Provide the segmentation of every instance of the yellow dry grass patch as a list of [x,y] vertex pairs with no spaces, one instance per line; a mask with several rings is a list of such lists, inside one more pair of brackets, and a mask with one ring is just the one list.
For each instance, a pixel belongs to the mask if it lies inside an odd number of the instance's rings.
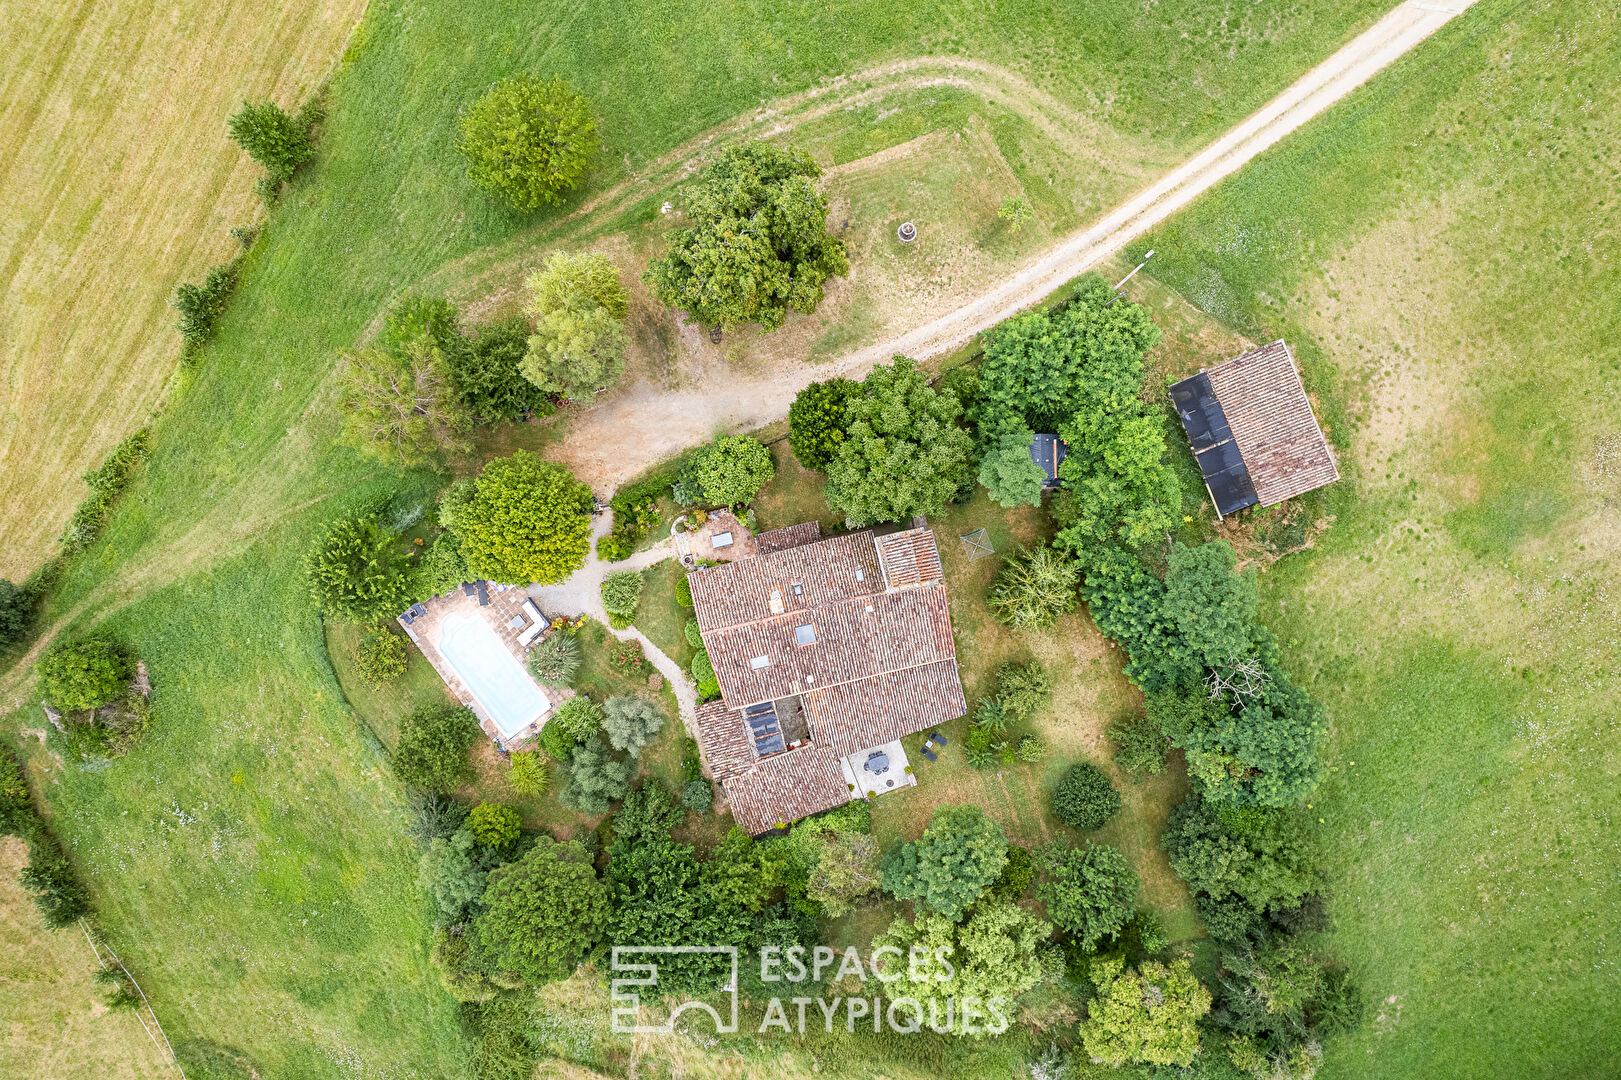
[[26,847],[20,839],[0,839],[0,1018],[0,1076],[51,1080],[93,1077],[102,1080],[173,1077],[173,1068],[152,1044],[132,1012],[110,1012],[102,1003],[103,989],[90,980],[97,963],[89,945],[77,929],[54,932],[45,929],[35,908],[16,878],[26,859]]
[[0,143],[0,507],[0,575],[19,578],[45,558],[84,490],[77,478],[158,407],[180,354],[169,297],[175,285],[230,257],[236,245],[227,231],[259,216],[253,183],[261,171],[227,139],[225,120],[243,99],[269,96],[294,107],[323,82],[365,6],[364,0],[309,0],[277,5],[180,0],[160,7],[137,0],[0,1]]

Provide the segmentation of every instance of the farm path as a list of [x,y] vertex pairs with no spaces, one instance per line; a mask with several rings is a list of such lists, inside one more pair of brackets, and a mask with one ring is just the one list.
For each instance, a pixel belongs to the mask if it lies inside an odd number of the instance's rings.
[[672,392],[645,381],[576,417],[567,438],[551,452],[603,494],[649,467],[709,438],[716,430],[749,431],[784,417],[795,395],[810,382],[840,376],[860,379],[877,363],[899,353],[922,360],[954,350],[1011,315],[1034,304],[1066,282],[1096,266],[1341,99],[1471,6],[1476,0],[1407,0],[1247,119],[1087,229],[1072,235],[1040,254],[972,302],[899,335],[820,365],[802,363],[766,378],[752,378],[734,371],[717,372],[692,388]]

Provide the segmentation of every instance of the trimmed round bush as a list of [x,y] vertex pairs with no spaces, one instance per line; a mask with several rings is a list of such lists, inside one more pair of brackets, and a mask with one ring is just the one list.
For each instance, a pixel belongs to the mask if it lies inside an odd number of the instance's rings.
[[497,849],[507,848],[518,839],[521,829],[521,815],[514,807],[493,803],[480,803],[469,813],[466,825],[479,844]]
[[704,648],[698,623],[696,619],[689,618],[686,623],[685,634],[686,639],[693,648],[700,650]]
[[693,677],[699,684],[716,680],[715,672],[710,658],[706,650],[700,650],[693,657],[690,668]]
[[689,810],[700,813],[707,813],[712,809],[714,800],[713,791],[708,781],[701,779],[694,779],[686,782],[683,786],[681,794],[681,804]]
[[1060,780],[1053,794],[1053,810],[1056,817],[1065,824],[1088,831],[1100,828],[1121,808],[1122,800],[1105,773],[1094,764],[1083,762],[1070,767]]
[[547,81],[527,73],[505,78],[469,109],[461,118],[458,149],[466,159],[468,176],[473,182],[506,198],[518,210],[532,210],[556,201],[560,193],[577,185],[597,144],[596,130],[587,100],[559,77]]
[[557,762],[568,761],[579,741],[564,725],[553,721],[544,725],[538,737],[539,747],[548,757]]
[[686,608],[694,608],[694,602],[692,596],[689,578],[683,576],[677,583],[675,588],[676,600],[679,606]]

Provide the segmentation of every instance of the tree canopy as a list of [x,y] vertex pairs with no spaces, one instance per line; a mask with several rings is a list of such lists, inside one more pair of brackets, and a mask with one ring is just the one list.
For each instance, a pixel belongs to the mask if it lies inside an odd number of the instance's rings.
[[58,709],[73,711],[97,708],[111,700],[121,692],[134,674],[133,666],[126,652],[107,637],[95,636],[78,641],[58,643],[46,652],[37,666],[43,699]]
[[599,735],[594,733],[580,741],[566,761],[560,765],[566,782],[559,793],[559,800],[564,806],[586,815],[597,815],[607,812],[613,802],[625,797],[634,774],[634,764],[614,757]]
[[1099,829],[1121,808],[1122,800],[1106,774],[1101,769],[1089,762],[1080,762],[1069,767],[1060,779],[1054,790],[1053,799],[1053,812],[1060,821],[1075,828],[1087,831]]
[[1199,1049],[1198,1021],[1210,1010],[1211,996],[1193,974],[1188,960],[1178,960],[1168,965],[1150,961],[1133,971],[1122,971],[1122,963],[1117,959],[1093,963],[1092,979],[1099,992],[1088,1004],[1088,1017],[1080,1027],[1081,1046],[1091,1059],[1115,1066],[1137,1063],[1184,1067],[1191,1064]]
[[290,115],[272,100],[256,104],[244,103],[229,119],[227,123],[231,138],[258,163],[266,169],[272,184],[279,184],[289,179],[300,165],[314,156],[314,147],[309,134],[309,124]]
[[467,708],[446,704],[420,708],[406,717],[401,726],[401,734],[391,759],[396,774],[402,783],[448,794],[473,778],[469,752],[482,733],[475,718]]
[[379,524],[373,517],[365,516],[334,521],[306,557],[305,568],[314,599],[324,614],[347,622],[367,623],[400,613],[411,601],[411,586],[408,574],[408,555],[397,534]]
[[409,467],[421,464],[442,452],[466,452],[471,446],[472,417],[462,400],[454,373],[441,350],[429,340],[421,339],[407,344],[399,354],[379,347],[346,352],[338,406],[344,415],[342,441],[366,453]]
[[1094,951],[1102,940],[1118,935],[1132,917],[1139,886],[1138,878],[1129,861],[1118,849],[1103,844],[1082,848],[1054,845],[1043,851],[1041,861],[1045,875],[1037,890],[1037,896],[1046,907],[1048,917],[1086,952]]
[[770,452],[764,444],[748,435],[718,436],[710,443],[696,451],[683,473],[683,485],[690,495],[701,494],[702,501],[717,505],[735,505],[749,501],[776,473]]
[[1236,896],[1257,912],[1294,906],[1320,886],[1313,843],[1300,817],[1292,811],[1218,805],[1194,794],[1171,813],[1161,840],[1174,872],[1196,893],[1218,900]]
[[627,335],[623,325],[628,301],[616,267],[601,253],[558,251],[525,282],[530,296],[528,311],[535,321],[522,369],[523,376],[541,390],[575,400],[588,400],[597,389],[614,385],[624,372]]
[[628,752],[635,757],[651,743],[666,721],[666,717],[657,705],[643,698],[634,696],[615,696],[608,699],[604,705],[605,717],[603,728],[614,749]]
[[1235,574],[1236,556],[1227,540],[1216,540],[1197,546],[1173,544],[1165,580],[1165,611],[1191,652],[1207,668],[1247,656],[1252,652],[1253,628],[1258,601],[1258,583],[1255,569]]
[[[932,1003],[934,1018],[943,1018],[948,1011],[939,999],[950,997],[956,1001],[951,1030],[958,1035],[966,1032],[961,1005],[966,998],[1003,999],[1001,1011],[1009,1020],[1015,1015],[1010,1002],[1039,982],[1043,973],[1037,949],[1050,938],[1053,926],[1009,901],[987,899],[973,906],[960,923],[940,914],[924,913],[911,920],[897,918],[873,942],[873,949],[887,947],[899,949],[901,956],[887,955],[881,960],[885,973],[899,976],[885,987],[885,996],[892,1001],[907,996],[923,1004],[926,1018]],[[925,961],[919,964],[917,980],[912,978],[912,949],[921,947]],[[933,959],[944,949],[953,970],[950,976]],[[982,1014],[975,1023],[982,1028],[992,1019]]]
[[789,444],[796,458],[807,469],[824,470],[832,460],[848,429],[847,403],[862,393],[861,385],[846,378],[836,378],[812,383],[799,392],[789,410]]
[[957,423],[962,409],[955,394],[937,392],[911,359],[897,356],[893,364],[876,366],[863,384],[863,394],[846,402],[847,431],[827,469],[826,499],[831,507],[843,513],[851,526],[910,519],[915,515],[937,514],[961,491],[971,474],[972,439]]
[[991,589],[987,605],[998,621],[1015,629],[1035,629],[1049,626],[1059,617],[1075,610],[1079,603],[1080,570],[1074,562],[1047,546],[1017,550],[1007,558]]
[[522,858],[491,871],[482,900],[484,910],[467,930],[474,962],[488,974],[511,973],[533,985],[568,978],[601,937],[611,915],[607,890],[594,871],[590,856],[578,842],[560,843],[542,835]]
[[1008,845],[1000,826],[974,805],[939,807],[919,840],[898,845],[885,856],[880,869],[883,889],[899,900],[914,900],[927,909],[956,922],[1000,875],[1006,862]]
[[26,635],[32,620],[35,598],[30,590],[16,585],[8,579],[0,579],[0,646],[8,645],[20,640]]
[[501,195],[518,210],[532,210],[553,202],[579,182],[599,144],[588,101],[559,76],[547,81],[527,73],[504,78],[460,117],[458,149],[467,161],[467,175],[475,184]]
[[668,254],[650,265],[646,277],[655,296],[703,324],[727,329],[753,321],[769,332],[782,324],[789,309],[810,314],[821,301],[826,280],[849,272],[844,242],[826,232],[827,200],[814,183],[821,170],[808,154],[755,141],[726,149],[677,195],[677,202],[689,225],[671,233]]
[[1033,435],[1027,428],[1019,427],[1005,432],[987,450],[980,464],[978,479],[998,504],[1010,508],[1022,505],[1040,506],[1046,474],[1031,454]]
[[453,511],[450,528],[457,534],[469,570],[478,577],[510,584],[551,583],[562,581],[583,565],[589,546],[591,513],[594,501],[590,488],[575,479],[566,468],[521,449],[510,456],[489,461],[475,482],[470,497]]

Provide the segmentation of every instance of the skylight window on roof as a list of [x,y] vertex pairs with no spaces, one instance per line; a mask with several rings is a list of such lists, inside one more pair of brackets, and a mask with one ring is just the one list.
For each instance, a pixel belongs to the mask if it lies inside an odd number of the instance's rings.
[[793,583],[791,586],[793,594],[798,597],[803,595],[803,587],[801,583]]
[[814,626],[810,624],[805,624],[796,627],[795,631],[796,643],[800,646],[804,646],[816,643],[817,638]]
[[865,578],[864,571],[861,569],[855,569],[855,580],[858,582],[864,582]]
[[770,661],[768,656],[758,656],[750,659],[750,667],[755,670],[761,670],[769,667]]

